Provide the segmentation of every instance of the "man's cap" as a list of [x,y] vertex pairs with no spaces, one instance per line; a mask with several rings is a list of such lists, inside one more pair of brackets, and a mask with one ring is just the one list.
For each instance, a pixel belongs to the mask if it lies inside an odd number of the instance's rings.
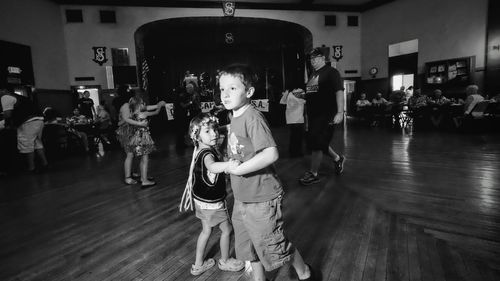
[[310,58],[312,58],[321,56],[325,56],[325,54],[323,53],[321,48],[317,47],[318,48],[314,48],[309,54]]

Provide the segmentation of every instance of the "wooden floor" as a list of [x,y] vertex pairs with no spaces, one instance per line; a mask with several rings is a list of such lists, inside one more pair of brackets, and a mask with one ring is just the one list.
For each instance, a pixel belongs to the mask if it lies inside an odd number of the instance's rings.
[[[449,280],[500,280],[500,135],[461,134],[445,132],[416,132],[409,134],[385,129],[348,126],[335,134],[334,146],[348,157],[342,176],[333,174],[333,165],[326,160],[321,171],[323,181],[315,186],[301,187],[296,178],[306,169],[308,159],[290,158],[286,155],[287,133],[286,128],[272,128],[282,153],[277,165],[279,174],[286,187],[284,211],[288,236],[324,280]],[[177,208],[184,186],[191,154],[189,150],[182,156],[174,152],[172,137],[165,136],[157,140],[159,150],[152,155],[150,171],[160,184],[148,190],[122,184],[122,152],[118,150],[99,156],[73,156],[55,163],[49,172],[36,175],[22,175],[0,179],[0,280],[236,280],[251,280],[248,272],[228,273],[214,268],[198,277],[189,275],[189,269],[194,260],[195,244],[201,225],[192,213],[179,213]],[[286,266],[268,275],[272,280],[298,280],[291,267]],[[208,245],[208,257],[220,257],[216,230]]]

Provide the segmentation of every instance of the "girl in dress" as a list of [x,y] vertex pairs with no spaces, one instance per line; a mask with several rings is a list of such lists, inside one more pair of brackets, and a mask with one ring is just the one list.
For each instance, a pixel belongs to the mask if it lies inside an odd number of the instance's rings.
[[131,176],[131,169],[132,161],[134,156],[141,156],[140,165],[141,188],[145,188],[153,186],[157,183],[147,177],[149,158],[149,154],[155,149],[154,142],[151,137],[148,125],[147,117],[158,114],[161,109],[165,104],[165,102],[161,101],[155,106],[153,111],[147,111],[148,108],[140,97],[135,96],[129,99],[128,103],[124,104],[120,110],[120,116],[119,127],[117,131],[118,138],[127,155],[124,165],[125,175],[125,184],[133,184],[138,183]]

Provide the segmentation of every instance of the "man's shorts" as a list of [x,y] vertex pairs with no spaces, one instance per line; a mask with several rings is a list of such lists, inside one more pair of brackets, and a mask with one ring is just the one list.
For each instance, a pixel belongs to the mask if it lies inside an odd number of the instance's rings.
[[198,204],[195,203],[195,214],[197,218],[206,222],[211,227],[212,227],[216,226],[225,221],[229,220],[229,216],[228,211],[225,203],[223,208],[217,209],[205,209],[201,208]]
[[270,271],[280,267],[291,260],[294,249],[291,243],[286,238],[283,231],[282,206],[282,195],[269,201],[258,203],[244,203],[235,199],[232,218],[233,226],[235,233],[235,249],[237,259],[247,261],[260,261],[263,265],[266,271]]
[[43,129],[44,125],[43,120],[34,119],[34,120],[27,121],[20,125],[17,130],[17,146],[20,153],[32,153],[36,149],[43,149],[42,136]]
[[334,130],[334,126],[329,123],[333,120],[330,116],[315,116],[309,117],[308,122],[308,130],[307,134],[308,148],[313,151],[321,150],[325,153],[328,153],[328,148],[332,138]]

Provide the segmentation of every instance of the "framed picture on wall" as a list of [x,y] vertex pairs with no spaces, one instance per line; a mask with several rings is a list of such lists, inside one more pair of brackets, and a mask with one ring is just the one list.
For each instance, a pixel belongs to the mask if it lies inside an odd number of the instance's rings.
[[436,73],[437,69],[437,68],[438,67],[434,66],[430,68],[430,73]]
[[445,70],[445,66],[443,65],[439,65],[438,68],[438,72],[444,72]]

